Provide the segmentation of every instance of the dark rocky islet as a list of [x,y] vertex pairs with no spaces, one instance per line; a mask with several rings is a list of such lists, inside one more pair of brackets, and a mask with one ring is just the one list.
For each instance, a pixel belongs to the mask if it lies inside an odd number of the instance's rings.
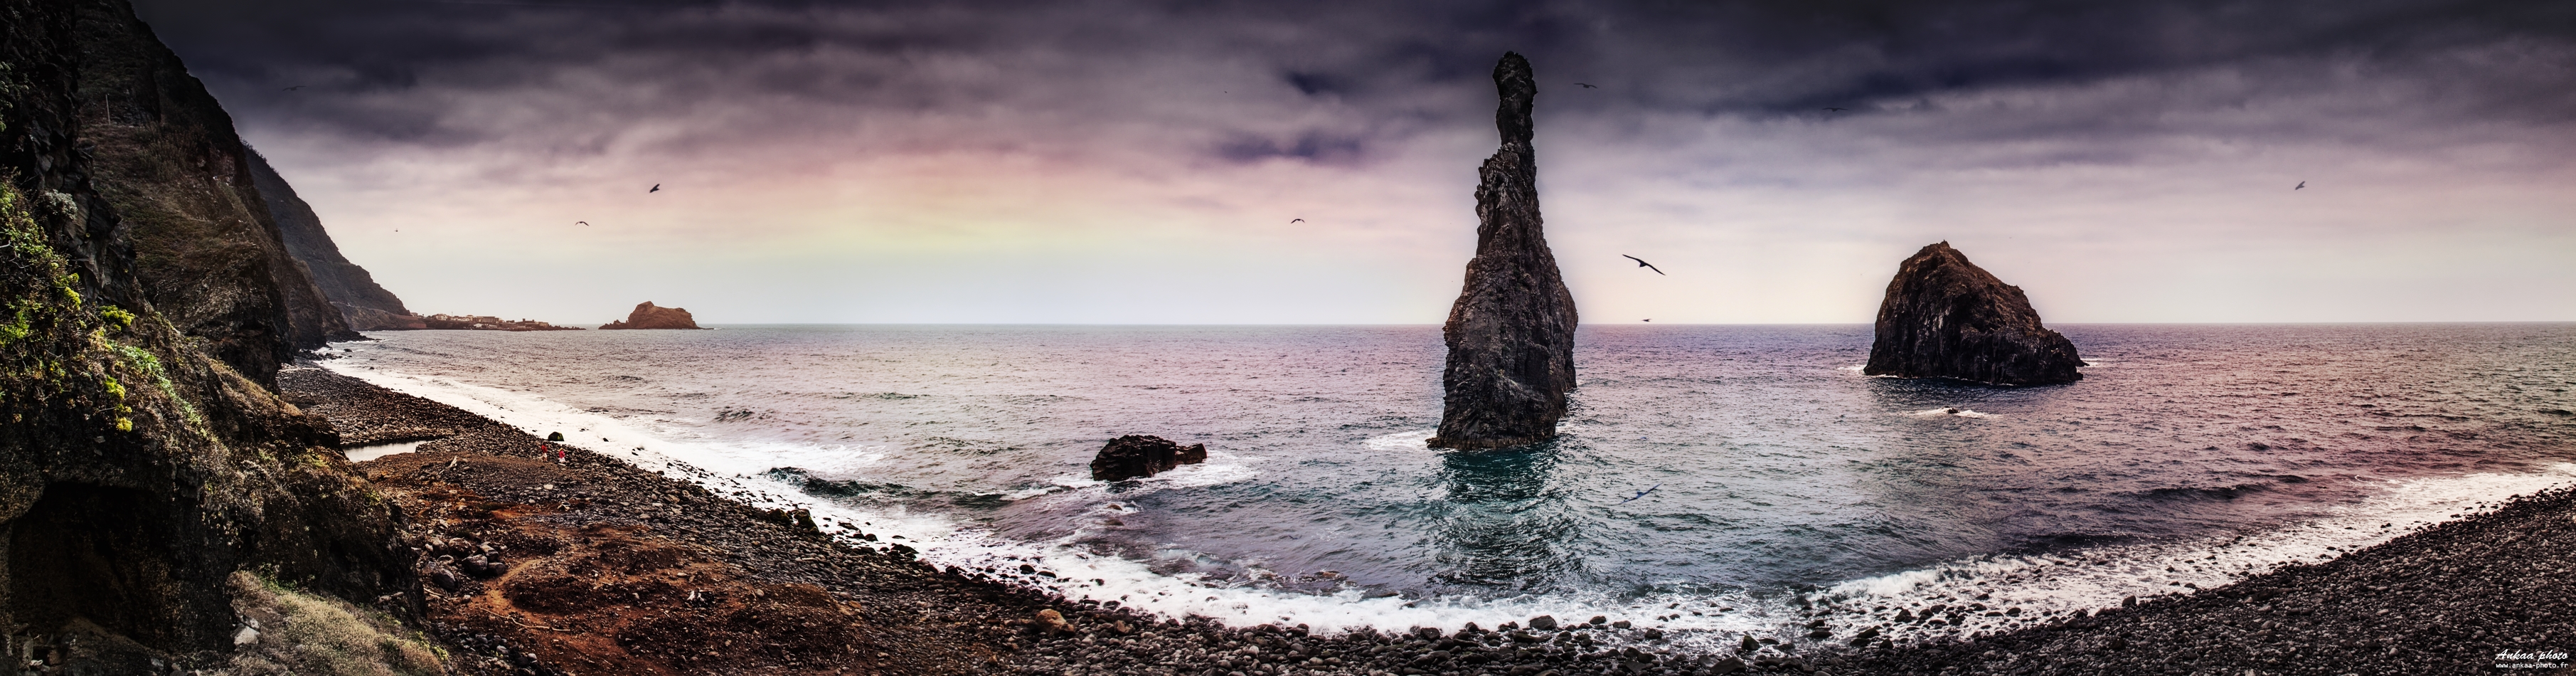
[[2078,369],[2083,364],[2070,340],[2046,328],[2020,288],[2009,285],[1974,264],[1945,241],[1928,245],[1901,263],[1876,316],[1875,337],[1864,374],[1916,378],[1942,378],[1998,385],[2038,385],[2072,383],[2083,378]]
[[686,309],[660,307],[649,301],[638,304],[626,319],[615,321],[597,328],[604,330],[645,329],[702,329],[694,321],[693,317]]
[[1097,453],[1089,465],[1090,475],[1093,480],[1113,481],[1147,477],[1172,470],[1182,464],[1199,464],[1205,462],[1207,453],[1204,443],[1185,447],[1158,436],[1146,435],[1126,435],[1111,440]]

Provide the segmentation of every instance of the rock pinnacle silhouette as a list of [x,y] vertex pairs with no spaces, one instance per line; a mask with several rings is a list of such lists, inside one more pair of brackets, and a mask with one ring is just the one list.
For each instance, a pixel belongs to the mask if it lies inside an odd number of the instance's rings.
[[1481,182],[1476,192],[1479,221],[1477,252],[1467,265],[1464,287],[1443,328],[1447,348],[1442,421],[1429,445],[1436,448],[1478,449],[1514,446],[1551,439],[1566,410],[1566,394],[1574,387],[1573,338],[1579,316],[1544,237],[1535,180],[1532,109],[1537,87],[1528,61],[1516,53],[1505,53],[1493,73],[1501,99],[1496,116],[1502,146],[1480,167]]

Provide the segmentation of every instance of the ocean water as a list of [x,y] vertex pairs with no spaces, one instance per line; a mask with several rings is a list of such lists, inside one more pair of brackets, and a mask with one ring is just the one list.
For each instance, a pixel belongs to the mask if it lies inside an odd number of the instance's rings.
[[[2507,496],[2576,480],[2576,324],[2406,325],[2073,325],[2060,327],[2092,364],[2077,385],[2013,388],[1861,376],[1868,326],[1585,326],[1578,335],[1579,387],[1558,441],[1516,449],[1458,452],[1423,447],[1437,420],[1442,349],[1437,327],[737,326],[711,332],[385,332],[338,346],[326,367],[691,476],[760,503],[811,506],[827,520],[920,548],[932,562],[1000,573],[1066,594],[1163,613],[1333,628],[1492,625],[1537,614],[1625,619],[1713,641],[1743,632],[1788,634],[1795,604],[1830,599],[1855,610],[1835,622],[1870,624],[1870,607],[1897,608],[1984,593],[2042,614],[2115,604],[2124,595],[2183,592],[2289,562],[2330,557]],[[1086,463],[1108,438],[1143,433],[1209,446],[1209,462],[1145,480],[1110,485],[1088,480]]]

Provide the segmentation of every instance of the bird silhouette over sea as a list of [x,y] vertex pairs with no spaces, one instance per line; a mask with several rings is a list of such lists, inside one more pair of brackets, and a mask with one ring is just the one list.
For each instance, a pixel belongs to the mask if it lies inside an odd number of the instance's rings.
[[1836,107],[1828,107],[1821,109],[1830,112],[1842,112],[1847,110],[1846,108]]
[[2305,185],[2304,181],[2301,181],[2298,185],[2294,187],[2294,191],[2300,189],[2304,189]]
[[1645,267],[1654,270],[1660,275],[1666,275],[1660,269],[1643,260],[1633,256],[1623,255],[1626,258],[1637,261],[1640,267]]
[[1595,85],[1585,83],[1581,83],[1577,82],[1579,83],[1574,83],[1582,87],[1588,89],[1596,89],[1599,88]]
[[1304,222],[1304,219],[1300,218],[1294,218],[1290,223],[1297,223]]
[[659,184],[655,184],[652,188],[648,190],[648,194],[655,192],[658,192],[661,188]]
[[591,225],[584,221],[577,221],[576,223],[583,226],[587,226]]
[[1641,498],[1659,488],[1659,483],[1649,488],[1636,492],[1636,494],[1621,501],[1617,504],[1624,504]]

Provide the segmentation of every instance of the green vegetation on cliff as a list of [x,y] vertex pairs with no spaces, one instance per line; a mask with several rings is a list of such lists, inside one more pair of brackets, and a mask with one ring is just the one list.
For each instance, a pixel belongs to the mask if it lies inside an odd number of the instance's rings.
[[[308,592],[403,610],[418,607],[418,587],[395,527],[400,517],[349,470],[328,423],[300,412],[270,390],[271,373],[295,347],[274,265],[284,250],[237,161],[243,152],[218,108],[186,74],[119,0],[0,0],[0,422],[0,614],[0,655],[57,655],[85,673],[145,673],[159,660],[210,666],[227,662],[238,629],[233,574],[249,569]],[[124,93],[176,91],[150,119],[85,121],[83,114],[141,110]],[[192,172],[231,158],[235,189],[217,185]]]

